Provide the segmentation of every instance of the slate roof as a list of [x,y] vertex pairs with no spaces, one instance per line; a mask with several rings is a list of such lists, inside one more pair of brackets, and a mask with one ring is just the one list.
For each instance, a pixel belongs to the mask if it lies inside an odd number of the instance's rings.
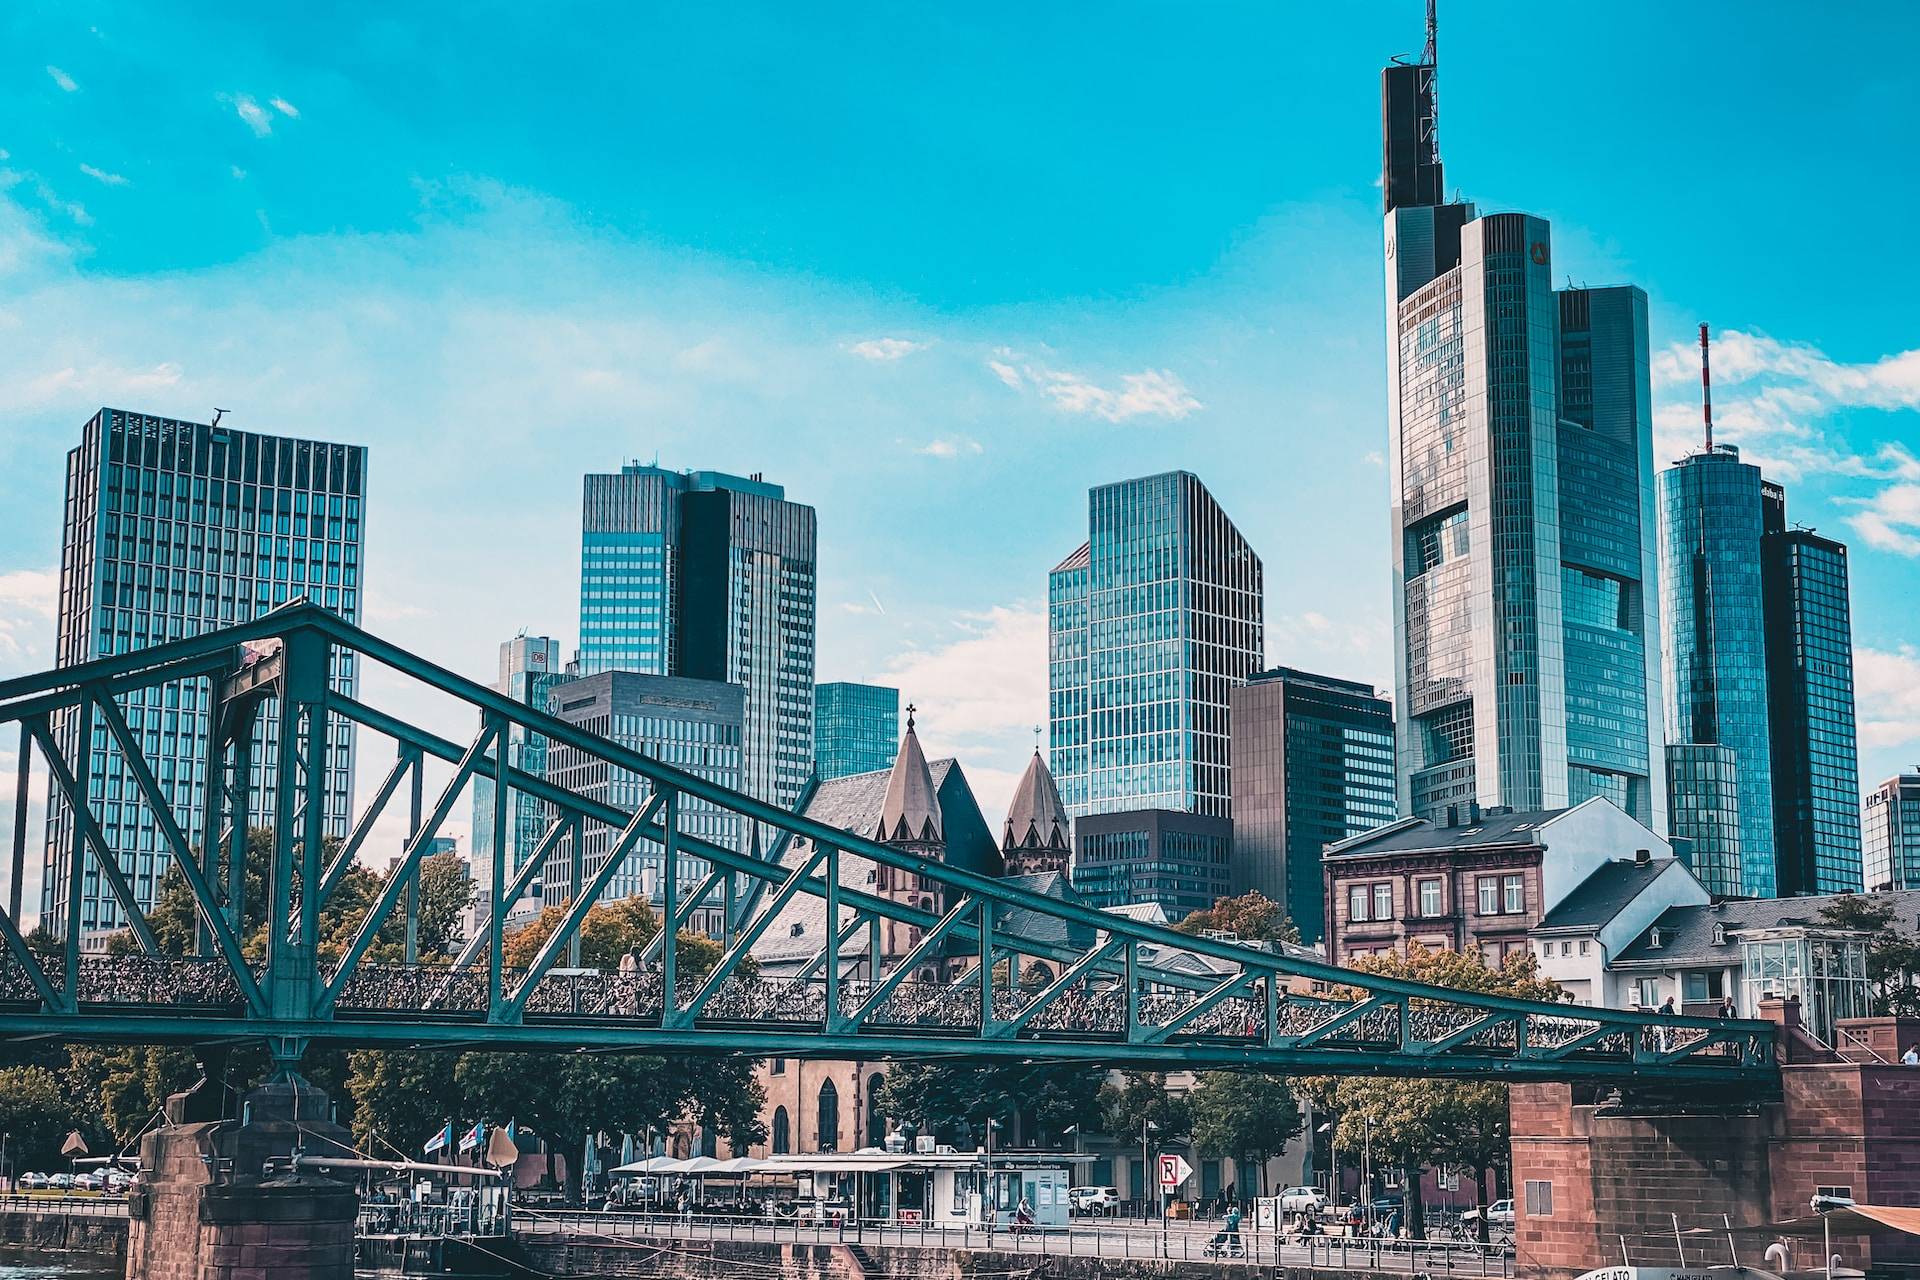
[[1541,930],[1562,930],[1597,929],[1606,924],[1658,879],[1682,865],[1674,858],[1663,858],[1642,864],[1630,859],[1613,859],[1601,865],[1547,914],[1537,927]]
[[864,829],[864,833],[877,840],[934,843],[942,841],[943,824],[935,785],[917,737],[913,718],[910,713],[906,732],[889,775],[878,820]]
[[1007,852],[1038,849],[1063,850],[1068,847],[1069,822],[1061,803],[1055,781],[1041,754],[1037,748],[1016,787],[1003,830],[1002,849]]
[[1478,823],[1463,820],[1458,827],[1437,826],[1429,820],[1404,820],[1328,845],[1327,857],[1370,855],[1389,852],[1441,852],[1484,846],[1537,843],[1537,828],[1569,810],[1563,808],[1482,815]]
[[[1094,930],[1041,912],[1015,908],[996,916],[995,932],[1035,941],[1087,948],[1094,944]],[[1058,871],[1047,871],[1027,875],[1003,877],[1005,883],[1061,901],[1083,903],[1083,898],[1071,885],[1065,873]]]
[[[1733,963],[1739,959],[1738,932],[1795,926],[1819,926],[1822,906],[1831,898],[1802,898],[1731,900],[1704,906],[1671,907],[1653,925],[1661,931],[1662,946],[1650,948],[1646,930],[1614,958],[1615,965],[1640,963],[1668,967],[1703,967]],[[1896,920],[1908,931],[1920,930],[1920,890],[1863,895],[1894,907]],[[1714,924],[1724,925],[1726,940],[1717,947],[1713,941]]]

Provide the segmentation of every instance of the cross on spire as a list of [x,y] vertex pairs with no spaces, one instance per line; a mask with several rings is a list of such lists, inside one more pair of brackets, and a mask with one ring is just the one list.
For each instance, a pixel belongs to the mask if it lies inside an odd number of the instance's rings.
[[906,709],[908,716],[908,722],[907,726],[909,733],[913,730],[915,726],[914,716],[918,708],[915,704],[911,702],[907,704]]

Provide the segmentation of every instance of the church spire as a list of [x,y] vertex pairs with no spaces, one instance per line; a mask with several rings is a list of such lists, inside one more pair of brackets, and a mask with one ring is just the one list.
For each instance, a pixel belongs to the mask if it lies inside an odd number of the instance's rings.
[[940,843],[943,839],[939,802],[928,766],[917,736],[914,715],[918,708],[909,703],[907,728],[893,766],[884,800],[879,828],[874,837],[881,842]]

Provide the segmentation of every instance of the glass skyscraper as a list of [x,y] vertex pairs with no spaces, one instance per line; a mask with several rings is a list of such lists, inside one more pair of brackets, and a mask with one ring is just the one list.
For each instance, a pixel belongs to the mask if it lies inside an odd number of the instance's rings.
[[1392,705],[1366,684],[1283,667],[1255,674],[1231,695],[1231,772],[1233,827],[1232,879],[1234,892],[1257,891],[1284,908],[1307,945],[1320,941],[1325,916],[1321,853],[1325,846],[1391,822],[1396,816],[1396,783]]
[[1231,819],[1155,808],[1105,812],[1076,819],[1069,882],[1089,905],[1101,908],[1156,902],[1174,922],[1197,910],[1209,909],[1230,892],[1234,827]]
[[1717,744],[1731,749],[1737,762],[1738,847],[1727,850],[1717,840],[1725,825],[1723,811],[1673,811],[1672,835],[1693,842],[1692,869],[1712,894],[1770,898],[1775,895],[1773,775],[1761,569],[1762,485],[1760,469],[1741,461],[1736,447],[1721,444],[1688,457],[1661,473],[1662,573],[1668,639],[1666,659],[1668,740],[1678,747]]
[[1763,484],[1762,573],[1772,750],[1777,892],[1782,896],[1861,892],[1863,882],[1858,766],[1847,550],[1845,545],[1809,530],[1787,527],[1785,492],[1779,485]]
[[814,508],[786,500],[781,486],[715,472],[678,472],[632,464],[613,474],[588,474],[584,480],[579,671],[583,676],[618,670],[736,683],[744,689],[742,788],[756,797],[787,808],[796,801],[812,771],[816,602],[816,529]]
[[[744,689],[729,683],[613,671],[560,683],[549,693],[549,709],[555,716],[660,762],[730,788],[740,789],[744,766]],[[554,783],[601,802],[637,812],[648,800],[652,788],[645,779],[557,741],[546,745],[546,776]],[[662,845],[644,840],[631,851],[601,897],[605,902],[639,895],[656,904],[662,903]],[[684,834],[727,848],[740,847],[740,816],[700,799],[683,795],[677,829]],[[544,899],[548,905],[570,900],[574,893],[570,836],[563,838],[544,870]],[[587,823],[581,855],[583,880],[590,881],[604,868],[619,833],[604,823]],[[711,869],[706,859],[682,857],[677,874],[685,892]],[[689,926],[700,932],[717,929],[721,898],[716,894],[691,919]]]
[[1069,816],[1151,808],[1230,817],[1228,714],[1230,690],[1261,665],[1263,653],[1263,570],[1260,560],[1206,488],[1189,472],[1171,472],[1095,487],[1089,494],[1089,541],[1054,569],[1049,580],[1050,759]]
[[[299,440],[104,408],[88,422],[68,459],[57,627],[57,661],[64,666],[125,653],[246,621],[303,596],[354,623],[360,615],[366,451],[360,446]],[[202,846],[210,708],[202,681],[184,681],[118,699],[192,847]],[[108,731],[96,715],[83,759],[88,804],[142,909],[150,909],[171,859]],[[73,850],[74,816],[55,786],[49,800],[40,919],[64,937],[69,921],[69,858]],[[353,727],[335,720],[328,741],[323,830],[344,838],[352,815]],[[256,826],[274,823],[277,723],[263,715],[252,755],[250,819]],[[83,932],[124,928],[128,921],[90,858],[84,870],[76,923]],[[54,719],[54,739],[72,762],[80,725],[69,712]],[[331,686],[351,697],[359,674],[350,655],[336,655]]]
[[814,752],[815,769],[821,781],[892,767],[899,738],[900,693],[898,689],[852,682],[829,682],[815,686]]
[[1864,795],[1862,810],[1863,861],[1865,887],[1868,892],[1920,889],[1920,772],[1895,775]]
[[[548,711],[548,691],[565,681],[558,642],[550,638],[520,635],[500,645],[497,691],[536,710]],[[538,844],[550,821],[546,802],[518,790],[511,791],[503,872],[509,885]],[[475,776],[472,784],[473,820],[470,848],[477,903],[491,902],[495,795],[493,779]],[[545,777],[547,738],[520,725],[507,726],[506,757],[508,765],[538,777]]]
[[1550,227],[1521,212],[1482,215],[1470,204],[1445,202],[1435,126],[1435,66],[1425,62],[1390,66],[1383,74],[1390,449],[1394,567],[1395,713],[1402,813],[1438,819],[1470,802],[1528,810],[1564,807],[1601,794],[1656,830],[1665,827],[1665,767],[1655,710],[1660,704],[1656,543],[1646,299],[1636,287],[1553,290]]

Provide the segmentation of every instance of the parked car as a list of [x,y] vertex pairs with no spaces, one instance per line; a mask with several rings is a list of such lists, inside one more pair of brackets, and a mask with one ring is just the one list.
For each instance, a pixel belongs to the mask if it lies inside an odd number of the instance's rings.
[[46,1174],[38,1172],[28,1172],[20,1175],[18,1182],[18,1188],[23,1191],[44,1190],[49,1186],[49,1179]]
[[78,1174],[73,1178],[73,1189],[82,1191],[98,1192],[104,1189],[104,1176],[101,1172],[89,1170]]
[[[1494,1202],[1488,1206],[1486,1214],[1490,1229],[1505,1229],[1510,1231],[1515,1227],[1516,1218],[1513,1199],[1503,1199]],[[1470,1230],[1477,1229],[1480,1213],[1477,1208],[1465,1211],[1462,1216],[1462,1227]]]
[[1293,1214],[1304,1213],[1320,1215],[1329,1203],[1326,1193],[1315,1187],[1300,1186],[1284,1189],[1278,1198],[1280,1212]]
[[1081,1186],[1068,1189],[1069,1205],[1072,1212],[1083,1215],[1110,1215],[1117,1212],[1120,1200],[1116,1187],[1110,1186]]
[[104,1183],[103,1189],[106,1193],[115,1195],[124,1194],[129,1190],[132,1182],[132,1175],[123,1170],[114,1169],[106,1171],[103,1175]]

